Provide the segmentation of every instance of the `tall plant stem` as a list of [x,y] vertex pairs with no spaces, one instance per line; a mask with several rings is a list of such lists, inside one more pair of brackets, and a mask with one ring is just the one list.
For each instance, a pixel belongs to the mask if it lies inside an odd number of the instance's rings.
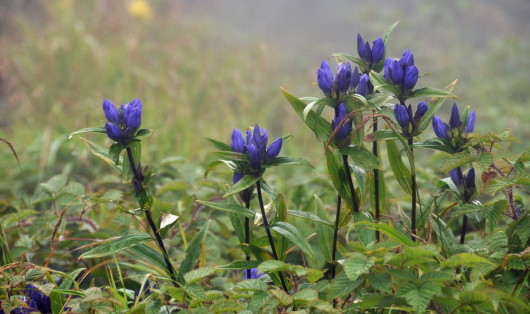
[[467,223],[468,219],[467,215],[464,215],[463,218],[463,224],[461,232],[460,241],[461,244],[464,244],[465,242],[465,237],[467,229]]
[[339,224],[341,205],[341,198],[339,194],[337,196],[337,201],[336,216],[335,223],[333,240],[332,253],[332,260],[333,264],[331,266],[331,270],[332,278],[335,278],[336,274],[336,254],[337,248],[338,234]]
[[[248,246],[250,243],[250,219],[247,217],[245,217],[245,222],[244,220],[245,226],[245,242]],[[246,271],[247,273],[247,279],[251,279],[251,269],[247,269]],[[246,208],[249,209],[250,207],[250,202],[248,199],[245,203]],[[250,261],[250,255],[247,253],[245,253],[247,262],[248,261]]]
[[[177,280],[175,271],[171,262],[169,259],[168,254],[162,239],[160,235],[157,230],[156,224],[155,224],[149,209],[145,209],[145,213],[150,227],[152,231],[155,236],[156,241],[159,247],[162,251],[166,266],[172,280],[174,287],[179,287],[180,286]],[[126,150],[130,166],[134,176],[137,179],[143,181],[143,176],[139,173],[135,163],[132,151],[130,147],[131,146],[127,146]]]
[[[270,246],[273,254],[273,258],[276,260],[279,260],[277,252],[274,243],[272,235],[270,230],[270,226],[267,219],[264,206],[261,190],[261,184],[259,179],[256,183],[257,193],[259,203],[263,221],[266,231]],[[287,286],[283,275],[283,272],[279,272],[279,275],[283,290],[286,292],[288,292]]]
[[355,190],[352,179],[351,174],[350,168],[348,162],[348,155],[342,154],[343,162],[345,170],[346,170],[347,178],[351,194],[352,195],[353,207],[354,212],[359,212],[359,201],[357,196],[355,192]]
[[[379,195],[380,194],[379,187],[379,172],[378,168],[373,170],[374,178],[374,184],[375,212],[375,216],[376,222],[380,221],[380,202]],[[372,152],[374,156],[378,157],[378,142],[373,140],[372,147]],[[373,117],[373,131],[375,135],[378,129],[378,121],[377,117]],[[376,228],[375,235],[376,241],[380,241],[380,232]]]
[[[414,160],[413,158],[410,162],[411,162],[411,191],[412,195],[411,208],[411,233],[412,231],[411,239],[416,242],[416,236],[417,232],[416,227],[416,211],[417,193],[417,189],[415,169]],[[413,139],[411,136],[408,140],[408,144],[411,151],[412,156],[414,155],[413,146],[412,148],[413,143]]]

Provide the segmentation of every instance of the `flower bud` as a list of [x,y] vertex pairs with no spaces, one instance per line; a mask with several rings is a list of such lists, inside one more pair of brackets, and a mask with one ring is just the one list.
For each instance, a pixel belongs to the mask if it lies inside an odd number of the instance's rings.
[[372,64],[376,64],[382,61],[383,58],[385,53],[385,47],[384,42],[381,38],[377,38],[373,43],[372,50],[372,54],[371,58]]
[[333,75],[330,68],[328,64],[324,59],[321,64],[321,66],[317,71],[317,79],[318,85],[325,95],[330,96],[331,96],[331,91],[333,84]]
[[368,88],[369,78],[367,74],[362,74],[364,75],[361,75],[358,86],[357,85],[356,93],[360,95],[365,96],[368,94]]
[[231,140],[232,138],[232,142],[230,146],[232,150],[232,151],[240,153],[245,153],[246,147],[245,148],[245,143],[242,136],[242,134],[237,128],[233,130]]
[[403,128],[401,129],[407,129],[407,127],[410,121],[410,118],[407,110],[404,106],[400,104],[396,104],[394,108],[394,112],[396,119],[401,127]]
[[278,138],[269,145],[267,149],[267,162],[268,162],[275,158],[279,153],[282,147],[282,144],[283,140],[280,136],[280,138]]
[[411,66],[406,68],[406,72],[405,72],[403,84],[404,90],[408,92],[412,90],[416,84],[418,79],[418,70],[416,66]]
[[120,142],[122,139],[122,132],[120,128],[115,125],[111,123],[107,123],[105,126],[107,136],[113,140],[117,142]]
[[433,116],[432,124],[433,126],[434,131],[437,137],[444,139],[448,139],[447,133],[448,127],[448,125],[443,122],[439,117],[435,116]]
[[110,100],[106,99],[105,99],[102,105],[105,116],[108,121],[116,125],[120,125],[120,114],[118,110],[115,106]]

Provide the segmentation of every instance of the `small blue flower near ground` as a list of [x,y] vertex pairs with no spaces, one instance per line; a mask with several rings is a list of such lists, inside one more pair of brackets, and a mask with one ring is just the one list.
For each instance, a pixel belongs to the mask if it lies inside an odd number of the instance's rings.
[[475,179],[475,171],[472,167],[465,176],[460,167],[450,170],[450,175],[451,179],[460,192],[462,199],[464,203],[468,203],[476,190]]
[[251,271],[250,278],[248,278],[248,274],[247,270],[243,270],[243,278],[244,280],[251,279],[257,279],[264,275],[264,273],[259,273],[258,275],[258,271],[257,268],[251,268],[250,271]]
[[413,115],[412,106],[410,105],[406,107],[400,104],[396,104],[394,108],[394,112],[396,119],[402,130],[402,133],[407,137],[414,136],[420,121],[427,111],[428,107],[426,101],[423,101],[418,104],[416,112]]
[[445,123],[438,117],[434,115],[432,122],[433,128],[436,136],[447,142],[455,151],[459,151],[467,142],[467,133],[473,132],[476,119],[476,111],[471,111],[465,116],[461,118],[458,106],[454,103],[452,109],[449,124]]

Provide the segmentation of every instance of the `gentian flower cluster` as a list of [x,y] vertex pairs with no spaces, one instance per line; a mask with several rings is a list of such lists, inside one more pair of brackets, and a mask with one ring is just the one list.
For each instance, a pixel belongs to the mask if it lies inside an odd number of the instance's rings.
[[[350,119],[337,130],[333,139],[334,144],[340,148],[344,148],[348,146],[350,142],[350,135],[352,128],[352,120]],[[348,114],[347,104],[341,102],[335,109],[335,114],[333,119],[331,123],[332,125],[332,129],[335,130],[340,123],[340,122],[344,120]]]
[[231,147],[234,152],[248,155],[250,168],[241,167],[241,172],[235,172],[233,179],[234,183],[238,182],[244,175],[250,175],[258,176],[262,174],[264,170],[263,167],[275,158],[279,153],[282,147],[282,139],[280,136],[267,147],[268,139],[267,129],[259,128],[259,124],[256,124],[252,131],[247,130],[246,135],[246,141],[243,140],[242,134],[238,129],[234,129],[232,136],[232,142]]
[[411,51],[407,49],[399,60],[395,60],[389,57],[385,60],[384,67],[384,77],[393,85],[397,87],[399,92],[396,96],[402,104],[407,99],[417,82],[419,75],[418,69],[414,64],[414,57]]
[[468,115],[464,115],[461,119],[458,107],[455,102],[452,108],[449,124],[445,123],[438,117],[434,115],[432,122],[434,131],[437,137],[443,139],[455,152],[461,151],[468,140],[466,135],[474,130],[476,115],[475,111],[470,111]]
[[365,42],[362,36],[359,33],[357,36],[357,50],[359,55],[361,59],[366,65],[363,72],[367,73],[376,65],[382,61],[385,54],[385,46],[383,41],[381,38],[377,38],[373,43],[373,45],[371,48],[368,41]]
[[464,203],[468,203],[475,192],[476,188],[475,183],[475,171],[473,167],[468,171],[467,175],[463,175],[463,173],[460,167],[457,168],[450,171],[450,175],[451,179],[459,191],[461,196]]
[[129,103],[122,105],[118,110],[116,107],[111,101],[107,99],[102,104],[105,116],[108,121],[105,126],[106,132],[109,138],[121,144],[126,145],[133,139],[137,132],[141,123],[142,105],[141,101],[139,99],[135,99]]
[[337,71],[334,77],[327,61],[323,60],[320,67],[317,71],[317,79],[318,85],[325,95],[332,98],[336,100],[347,93],[350,88],[350,85],[352,73],[350,64],[348,62],[344,63],[339,63],[337,66]]
[[406,107],[400,104],[396,104],[394,108],[394,112],[396,119],[401,127],[402,132],[405,137],[409,138],[415,135],[416,131],[420,121],[427,111],[428,107],[425,100],[418,104],[415,114],[413,116],[412,106],[410,105]]
[[258,275],[258,271],[257,268],[252,268],[250,269],[251,271],[250,278],[248,278],[247,270],[243,270],[243,280],[252,279],[257,279],[264,275],[264,273],[259,273]]
[[[11,313],[15,314],[36,313],[34,312],[47,313],[52,313],[51,301],[50,297],[46,295],[42,292],[37,289],[34,285],[28,284],[26,288],[26,296],[22,296],[21,300],[25,302],[28,307],[18,307],[12,310]],[[4,312],[0,307],[0,313],[3,314]],[[66,310],[70,308],[65,308]]]

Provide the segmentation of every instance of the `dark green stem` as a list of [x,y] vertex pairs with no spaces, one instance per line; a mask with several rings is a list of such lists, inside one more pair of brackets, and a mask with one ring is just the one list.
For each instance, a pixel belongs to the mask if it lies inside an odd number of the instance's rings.
[[[270,226],[267,219],[264,206],[261,190],[261,184],[259,179],[256,183],[257,193],[259,203],[263,221],[266,231],[270,246],[272,251],[273,257],[275,260],[279,260],[277,252],[274,243],[272,235],[270,230]],[[288,293],[288,289],[283,275],[283,272],[279,272],[279,275],[282,286],[284,291]]]
[[342,154],[343,162],[345,170],[346,170],[347,178],[351,194],[352,195],[353,207],[354,212],[359,212],[359,201],[356,193],[355,190],[352,179],[351,174],[350,168],[348,162],[348,155]]
[[[416,227],[416,212],[417,192],[416,175],[415,173],[414,160],[411,160],[411,191],[412,195],[411,208],[411,234],[412,232],[411,239],[416,242],[416,236],[417,232]],[[412,148],[413,143],[413,139],[411,136],[408,140],[408,144],[412,155],[414,154],[413,147]]]
[[463,218],[463,224],[461,232],[460,241],[461,244],[464,244],[465,242],[465,237],[467,229],[467,223],[468,219],[467,215],[464,215]]
[[[159,233],[152,217],[151,213],[149,209],[145,209],[146,216],[150,227],[152,231],[155,236],[157,244],[162,251],[166,266],[172,280],[174,287],[180,287],[177,280],[175,271],[171,262],[169,259],[167,251],[165,247],[162,239]],[[144,179],[142,174],[138,172],[130,146],[127,146],[126,150],[130,166],[133,173],[135,179],[140,180],[143,187],[143,179]]]
[[[250,243],[250,221],[248,217],[245,217],[245,241],[248,246]],[[251,270],[250,268],[246,270],[247,274],[247,279],[251,279]],[[248,210],[250,207],[250,201],[245,201],[245,205]],[[250,255],[247,253],[245,253],[247,262],[248,261],[250,261]]]
[[[380,221],[380,201],[379,197],[380,193],[379,188],[379,170],[374,168],[373,172],[374,176],[374,187],[375,209],[375,217],[376,223]],[[374,140],[372,144],[372,152],[374,156],[378,157],[378,142]],[[375,134],[378,129],[378,121],[377,117],[373,117],[373,133]],[[380,241],[380,232],[376,228],[375,235],[376,241]]]
[[341,205],[341,198],[339,194],[337,196],[337,201],[336,216],[335,223],[333,240],[332,253],[332,259],[331,272],[332,278],[335,278],[336,274],[336,254],[337,248],[338,234],[339,224]]

